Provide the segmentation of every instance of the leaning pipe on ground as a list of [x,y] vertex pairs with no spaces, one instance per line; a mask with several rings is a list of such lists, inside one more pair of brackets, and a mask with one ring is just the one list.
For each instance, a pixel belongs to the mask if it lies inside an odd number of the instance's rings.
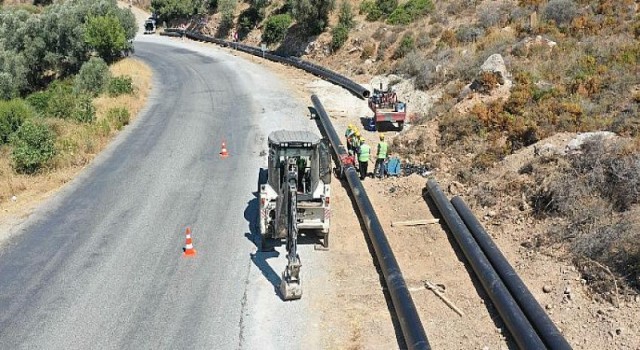
[[[343,171],[357,205],[368,235],[372,244],[386,283],[406,344],[409,349],[424,350],[431,349],[425,332],[417,311],[398,264],[378,218],[355,169],[353,166],[347,166]],[[315,94],[311,98],[325,132],[338,158],[347,153],[326,112],[319,99]]]
[[188,38],[215,43],[219,45],[232,47],[238,50],[276,62],[288,64],[311,73],[335,84],[341,86],[359,97],[365,99],[370,96],[370,91],[362,86],[356,83],[344,76],[320,66],[293,56],[282,56],[270,51],[264,51],[260,48],[238,43],[223,40],[206,36],[195,32],[189,31],[185,33]]
[[455,209],[441,190],[434,178],[427,181],[428,192],[433,200],[462,251],[493,303],[509,331],[520,349],[545,349],[545,346],[525,316],[476,242]]
[[539,304],[488,234],[461,197],[457,196],[450,201],[484,253],[530,322],[536,330],[539,336],[549,349],[556,350],[571,350],[572,348]]

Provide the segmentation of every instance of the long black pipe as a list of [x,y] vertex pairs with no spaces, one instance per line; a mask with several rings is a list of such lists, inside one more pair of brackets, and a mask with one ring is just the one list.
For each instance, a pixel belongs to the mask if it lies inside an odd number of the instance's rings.
[[206,36],[196,32],[188,31],[184,32],[188,38],[203,41],[214,43],[219,45],[232,47],[238,50],[276,62],[288,64],[318,76],[337,85],[341,86],[360,98],[368,98],[370,95],[370,91],[362,86],[356,83],[344,76],[320,66],[296,57],[278,55],[271,51],[262,51],[260,48]]
[[513,268],[477,219],[461,197],[457,196],[450,201],[466,225],[480,247],[524,313],[538,333],[539,336],[549,349],[556,350],[571,350],[572,348],[539,304]]
[[[351,164],[344,168],[344,174],[347,180],[372,244],[386,283],[405,341],[409,349],[424,350],[431,349],[425,332],[413,301],[393,252],[373,207],[355,169]],[[315,94],[311,98],[326,135],[338,157],[347,153],[326,112],[319,99]]]
[[427,183],[428,192],[435,203],[466,258],[483,286],[520,349],[545,349],[545,346],[499,277],[452,205],[443,193],[434,179],[429,179]]

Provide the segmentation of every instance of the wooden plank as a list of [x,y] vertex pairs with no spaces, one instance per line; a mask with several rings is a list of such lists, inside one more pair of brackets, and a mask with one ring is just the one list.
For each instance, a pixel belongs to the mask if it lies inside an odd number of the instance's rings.
[[439,219],[426,219],[424,220],[418,220],[404,221],[392,222],[391,225],[392,227],[399,226],[412,226],[423,225],[439,223]]

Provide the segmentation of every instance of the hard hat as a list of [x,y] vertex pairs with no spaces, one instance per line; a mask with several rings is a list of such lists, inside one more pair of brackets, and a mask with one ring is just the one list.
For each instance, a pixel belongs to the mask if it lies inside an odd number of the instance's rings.
[[360,133],[358,129],[355,130],[355,135],[359,137],[360,137]]
[[364,137],[361,136],[360,139],[361,142],[364,143],[366,141]]
[[348,128],[353,130],[354,129],[354,125],[350,123],[348,126]]
[[384,140],[385,136],[384,133],[380,133],[379,138],[381,139],[379,140]]

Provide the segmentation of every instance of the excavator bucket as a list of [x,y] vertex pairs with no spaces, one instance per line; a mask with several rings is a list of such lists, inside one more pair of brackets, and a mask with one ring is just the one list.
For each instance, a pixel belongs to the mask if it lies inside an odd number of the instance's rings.
[[282,274],[282,280],[280,286],[280,290],[283,300],[291,300],[300,299],[302,296],[302,291],[301,280],[299,277],[300,264],[288,266]]

